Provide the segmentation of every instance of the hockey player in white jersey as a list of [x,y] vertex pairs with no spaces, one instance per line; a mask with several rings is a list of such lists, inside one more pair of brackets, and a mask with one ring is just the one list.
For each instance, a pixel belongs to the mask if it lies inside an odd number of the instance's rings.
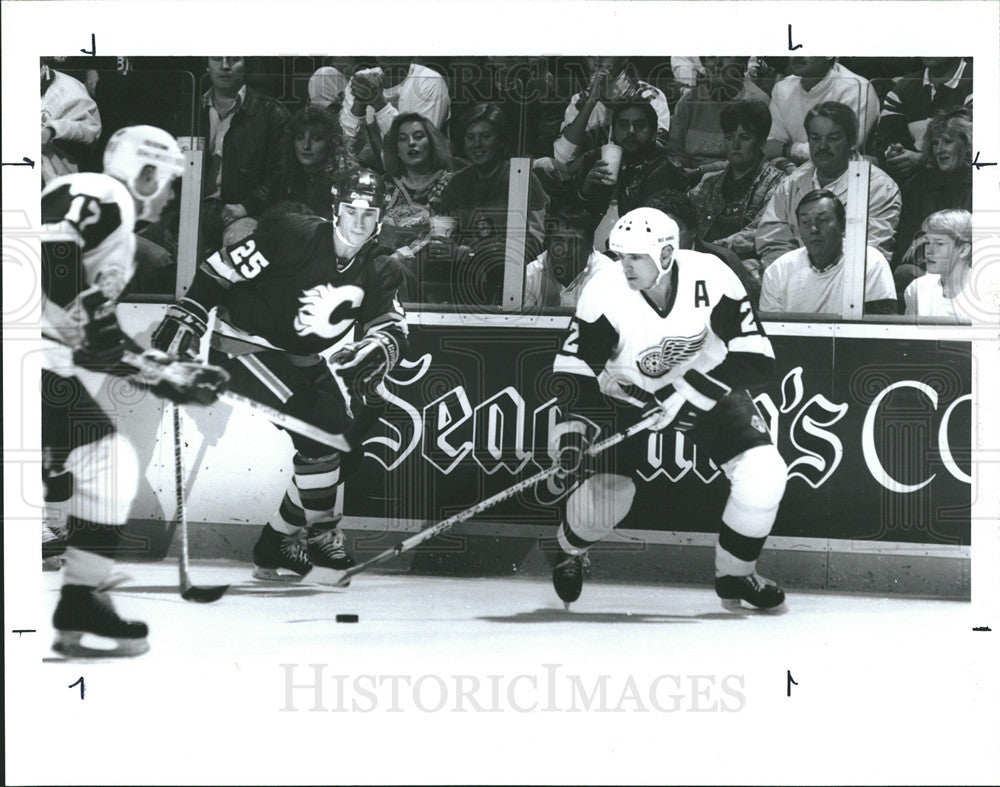
[[[785,601],[782,589],[755,574],[756,562],[773,525],[785,488],[787,469],[745,387],[766,381],[773,371],[774,355],[745,291],[735,274],[713,255],[679,249],[677,224],[657,209],[639,208],[620,218],[609,235],[609,249],[619,256],[621,264],[605,266],[584,288],[564,343],[555,360],[554,372],[572,375],[575,383],[559,388],[566,392],[560,406],[570,416],[551,431],[549,453],[570,482],[582,480],[566,500],[555,543],[550,545],[555,591],[568,606],[582,591],[584,553],[613,529],[629,512],[636,489],[630,474],[598,473],[584,455],[597,430],[590,417],[603,417],[612,405],[661,415],[652,428],[682,431],[721,468],[732,485],[720,526],[715,558],[715,589],[725,608],[734,609],[745,603],[758,610],[777,607]],[[667,521],[684,513],[666,512]]]
[[[62,591],[52,621],[57,634],[52,649],[71,657],[136,655],[148,650],[146,623],[121,619],[105,591],[114,584],[113,559],[139,479],[138,459],[131,444],[116,431],[113,412],[106,412],[91,397],[80,378],[82,369],[129,378],[133,384],[178,403],[211,404],[224,382],[224,376],[180,363],[155,350],[143,354],[143,373],[123,361],[126,352],[139,350],[117,323],[115,304],[134,272],[135,219],[155,221],[170,197],[170,183],[183,173],[185,163],[175,139],[162,130],[147,125],[121,129],[109,139],[104,158],[105,174],[77,173],[52,180],[42,192],[42,248],[43,336],[50,340],[42,373],[42,421],[43,473],[46,501],[63,504],[67,513],[67,543]],[[103,640],[98,647],[91,648],[83,637],[90,635]]]

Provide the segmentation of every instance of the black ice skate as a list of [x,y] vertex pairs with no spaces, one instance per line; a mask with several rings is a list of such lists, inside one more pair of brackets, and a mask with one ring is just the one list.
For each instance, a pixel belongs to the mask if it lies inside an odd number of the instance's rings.
[[[149,651],[148,629],[145,623],[136,621],[126,621],[118,615],[110,598],[94,588],[76,585],[64,585],[61,590],[61,596],[53,617],[53,625],[56,630],[56,636],[52,647],[54,651],[71,658],[87,658],[135,656]],[[81,641],[86,634],[101,638],[100,644],[108,647],[89,646]]]
[[350,579],[344,580],[343,572],[356,565],[356,562],[346,550],[343,533],[336,527],[322,529],[310,526],[306,540],[308,557],[313,566],[305,580],[318,584],[344,587],[349,584]]
[[558,596],[564,603],[566,609],[579,598],[582,592],[584,569],[589,563],[585,555],[571,556],[561,552],[562,560],[556,563],[553,569],[552,578],[554,588]]
[[724,608],[731,611],[735,611],[746,608],[740,602],[744,602],[754,609],[767,610],[777,608],[784,603],[785,595],[782,589],[772,582],[764,579],[754,573],[748,576],[725,576],[717,577],[715,581],[716,592],[719,597]]
[[[266,523],[253,549],[254,568],[252,575],[255,579],[278,581],[298,580],[312,569],[312,564],[301,542],[299,534],[290,535],[281,533],[273,529],[270,525]],[[279,569],[293,572],[293,574],[280,574]]]

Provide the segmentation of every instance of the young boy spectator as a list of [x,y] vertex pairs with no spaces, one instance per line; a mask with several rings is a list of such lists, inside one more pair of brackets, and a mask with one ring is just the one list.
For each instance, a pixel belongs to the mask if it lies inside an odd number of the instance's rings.
[[[799,233],[805,245],[781,256],[764,271],[759,307],[761,312],[842,314],[845,261],[843,244],[846,221],[844,205],[832,191],[818,189],[805,195],[796,208]],[[868,246],[866,259],[864,308],[866,314],[895,314],[897,305],[896,290],[888,263],[879,250]]]
[[[845,203],[848,185],[847,171],[850,161],[857,156],[858,118],[850,107],[838,102],[826,102],[813,107],[807,115],[803,125],[807,133],[810,161],[797,169],[777,187],[760,220],[755,239],[759,259],[766,266],[788,251],[801,245],[795,218],[796,207],[804,195],[816,189],[828,189]],[[885,172],[873,165],[871,169],[868,205],[868,245],[875,247],[885,256],[891,258],[895,233],[899,223],[901,200],[899,188]]]
[[804,128],[804,121],[811,109],[823,103],[836,102],[844,104],[852,110],[858,119],[859,132],[856,136],[859,147],[863,146],[878,117],[879,105],[877,94],[868,80],[850,71],[836,62],[836,58],[814,57],[790,57],[789,62],[790,75],[776,84],[771,96],[772,129],[764,153],[779,168],[787,172],[810,159],[809,147]]

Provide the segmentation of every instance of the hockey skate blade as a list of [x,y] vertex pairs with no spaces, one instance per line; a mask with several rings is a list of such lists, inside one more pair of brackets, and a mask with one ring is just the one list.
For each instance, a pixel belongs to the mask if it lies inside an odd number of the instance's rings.
[[350,578],[345,570],[341,570],[318,566],[314,566],[309,572],[302,577],[302,581],[304,582],[342,589],[350,585]]
[[252,573],[252,577],[258,580],[287,583],[302,581],[303,576],[295,573],[279,573],[278,569],[263,568],[255,565]]
[[[138,638],[134,639],[102,637],[88,632],[72,631],[61,631],[56,633],[56,637],[52,646],[52,650],[67,658],[106,658],[129,657],[141,655],[150,650],[147,638]],[[107,644],[111,647],[96,647],[88,643]],[[85,635],[89,639],[87,644],[82,641]]]
[[719,599],[722,606],[726,611],[744,614],[749,612],[757,614],[770,615],[778,615],[785,614],[787,610],[785,601],[776,607],[768,608],[758,608],[740,599]]
[[192,586],[182,591],[181,596],[186,601],[197,603],[211,603],[218,600],[225,594],[230,585],[223,586],[201,587]]

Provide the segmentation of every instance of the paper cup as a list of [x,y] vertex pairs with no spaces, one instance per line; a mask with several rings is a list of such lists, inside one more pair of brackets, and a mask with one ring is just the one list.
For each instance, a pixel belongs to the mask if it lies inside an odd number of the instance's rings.
[[458,228],[458,220],[456,217],[444,216],[430,216],[430,237],[445,238],[451,237]]
[[601,160],[605,162],[610,168],[612,178],[617,181],[619,173],[623,151],[621,147],[613,143],[607,143],[602,146],[601,151]]

